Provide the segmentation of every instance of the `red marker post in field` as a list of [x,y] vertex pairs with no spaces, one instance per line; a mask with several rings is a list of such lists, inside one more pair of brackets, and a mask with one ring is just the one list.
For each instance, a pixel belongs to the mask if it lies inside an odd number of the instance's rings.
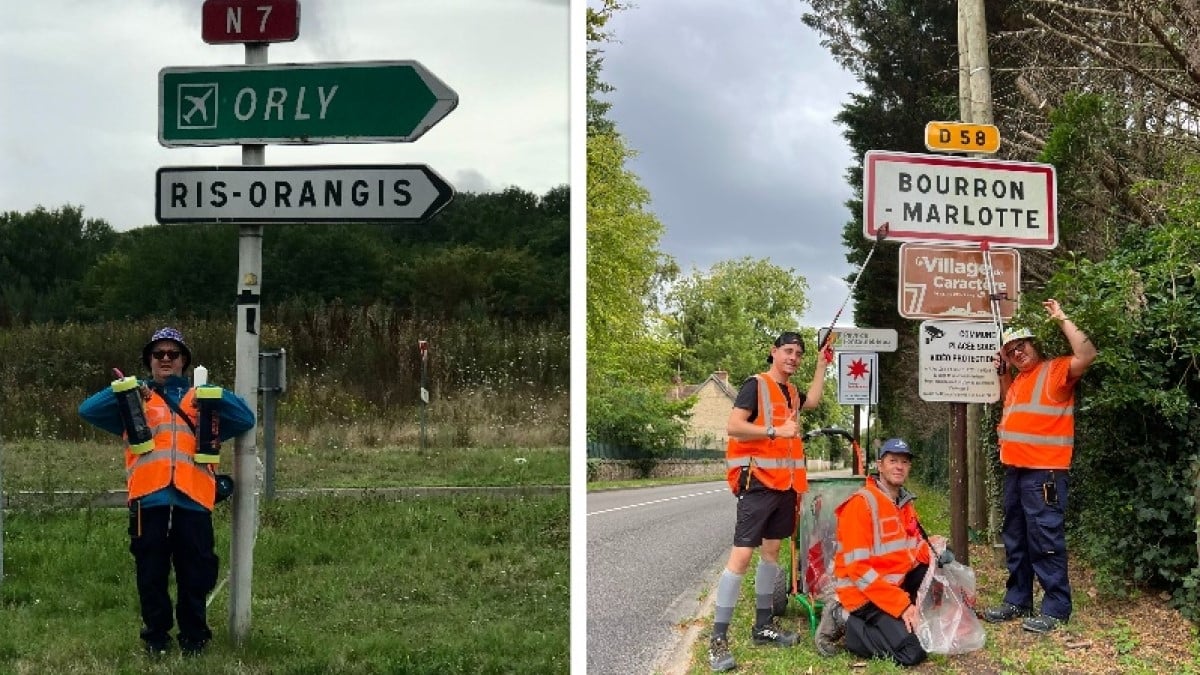
[[421,427],[420,446],[422,450],[426,447],[426,413],[430,398],[427,386],[427,373],[428,353],[429,345],[427,340],[418,340],[418,347],[421,359],[421,373],[420,396],[422,404],[421,411]]
[[298,0],[205,0],[202,7],[202,39],[207,44],[290,42],[298,39],[300,11]]

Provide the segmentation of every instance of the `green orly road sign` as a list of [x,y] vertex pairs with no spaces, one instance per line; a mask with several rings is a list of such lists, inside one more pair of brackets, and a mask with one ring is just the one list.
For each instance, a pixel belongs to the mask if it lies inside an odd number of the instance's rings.
[[252,144],[288,144],[404,142],[414,141],[458,106],[458,95],[417,61],[410,60],[199,67],[167,67],[159,72],[159,142],[168,147]]

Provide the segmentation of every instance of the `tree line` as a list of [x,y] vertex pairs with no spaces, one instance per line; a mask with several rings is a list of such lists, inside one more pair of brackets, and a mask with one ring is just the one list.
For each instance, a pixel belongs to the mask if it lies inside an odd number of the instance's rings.
[[[461,194],[431,221],[417,225],[353,224],[282,224],[263,227],[263,315],[286,302],[338,302],[358,306],[382,303],[404,313],[425,318],[481,318],[564,321],[569,307],[569,188],[563,184],[539,196],[515,187],[497,193]],[[0,214],[0,328],[47,321],[101,321],[169,314],[208,317],[231,316],[238,265],[237,225],[154,225],[117,233],[105,220],[85,217],[83,206],[63,206]]]
[[[1171,590],[1174,603],[1191,619],[1200,619],[1200,420],[1200,298],[1196,260],[1200,258],[1200,191],[1200,123],[1195,112],[1200,57],[1187,42],[1200,16],[1195,8],[1163,13],[1155,3],[1137,0],[1116,6],[1098,0],[986,1],[995,121],[1003,138],[999,158],[1052,163],[1057,174],[1060,244],[1055,250],[1023,250],[1021,299],[1014,324],[1032,327],[1050,354],[1066,353],[1065,341],[1040,310],[1040,301],[1055,296],[1096,345],[1100,355],[1079,388],[1069,524],[1078,550],[1117,591],[1142,583]],[[866,88],[844,105],[838,119],[856,156],[874,148],[924,153],[922,129],[929,120],[958,119],[957,11],[953,3],[925,0],[888,4],[814,0],[804,20],[824,37],[823,44]],[[917,323],[898,317],[896,244],[883,243],[854,293],[855,316],[862,325],[897,328],[901,349],[881,356],[881,416],[892,433],[922,438],[942,433],[946,404],[921,403],[917,394]],[[871,245],[862,235],[862,168],[853,166],[846,178],[855,191],[843,235],[850,263],[861,266]],[[999,468],[994,429],[999,413],[997,404],[975,430],[994,467]]]
[[[797,327],[810,304],[807,280],[795,270],[746,257],[724,261],[710,269],[682,273],[674,259],[658,250],[664,227],[647,208],[651,196],[625,164],[633,154],[607,113],[611,105],[602,98],[611,88],[601,77],[605,44],[611,39],[605,24],[614,13],[629,8],[618,0],[606,0],[586,10],[589,47],[587,54],[587,422],[589,439],[629,448],[661,452],[684,447],[692,400],[672,401],[665,395],[676,377],[687,383],[700,383],[717,370],[727,371],[734,386],[765,369],[765,358],[774,339],[785,330],[807,333],[809,349],[800,371],[811,375],[816,365],[816,331]],[[836,405],[835,382],[829,377],[820,407],[803,418],[808,427],[849,426],[844,407]]]

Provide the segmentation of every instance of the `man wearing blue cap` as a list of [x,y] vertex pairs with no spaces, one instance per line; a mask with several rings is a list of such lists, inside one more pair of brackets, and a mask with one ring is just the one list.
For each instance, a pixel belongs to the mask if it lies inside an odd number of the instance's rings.
[[[878,474],[868,478],[865,486],[837,507],[837,547],[834,558],[835,597],[825,604],[815,638],[817,651],[824,656],[833,656],[841,650],[837,642],[844,637],[845,648],[860,657],[888,659],[904,666],[914,666],[924,661],[927,655],[915,633],[918,621],[916,595],[932,560],[931,542],[917,519],[913,494],[904,488],[911,466],[912,453],[907,443],[900,438],[890,438],[879,447]],[[938,562],[943,565],[954,559],[947,549]]]
[[[176,577],[178,601],[174,611],[179,625],[178,641],[183,655],[199,655],[212,637],[206,618],[207,595],[216,585],[218,570],[211,511],[216,500],[215,458],[198,453],[196,395],[184,373],[193,357],[181,331],[166,326],[155,333],[142,349],[142,360],[152,376],[139,384],[145,418],[153,441],[126,446],[125,455],[129,516],[130,551],[135,559],[136,580],[143,622],[141,637],[148,655],[156,658],[166,653],[171,645],[172,605],[167,582],[173,565]],[[88,422],[111,433],[128,437],[117,396],[109,386],[83,401],[78,412]],[[226,440],[254,428],[255,416],[244,400],[233,393],[222,389],[218,404],[220,439]]]

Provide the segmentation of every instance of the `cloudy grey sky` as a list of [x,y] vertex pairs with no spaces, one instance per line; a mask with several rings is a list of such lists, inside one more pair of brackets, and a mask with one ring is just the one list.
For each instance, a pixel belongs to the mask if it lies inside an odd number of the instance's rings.
[[[856,269],[846,262],[840,234],[851,214],[843,203],[852,195],[844,175],[854,159],[833,118],[859,85],[818,43],[818,36],[800,21],[807,4],[793,0],[729,2],[722,0],[640,0],[637,7],[619,12],[607,25],[618,42],[607,45],[601,78],[616,89],[605,98],[613,104],[609,115],[638,156],[629,165],[652,195],[651,209],[667,229],[660,249],[676,258],[685,273],[744,256],[770,259],[775,265],[796,270],[808,279],[812,304],[802,323],[811,326],[828,325],[849,290],[844,278]],[[848,305],[838,325],[852,325],[854,308]]]
[[[119,231],[154,223],[155,171],[162,166],[240,165],[240,147],[166,148],[158,144],[158,73],[163,67],[242,64],[245,60],[243,45],[208,45],[201,40],[201,0],[40,0],[5,3],[0,31],[0,211],[27,211],[41,204],[52,209],[68,203],[83,206],[85,216],[102,218]],[[266,147],[266,164],[416,163],[429,165],[460,192],[495,191],[512,185],[539,194],[568,181],[568,37],[568,0],[437,0],[302,0],[299,39],[269,46],[270,63],[416,59],[459,94],[459,107],[414,143]]]

